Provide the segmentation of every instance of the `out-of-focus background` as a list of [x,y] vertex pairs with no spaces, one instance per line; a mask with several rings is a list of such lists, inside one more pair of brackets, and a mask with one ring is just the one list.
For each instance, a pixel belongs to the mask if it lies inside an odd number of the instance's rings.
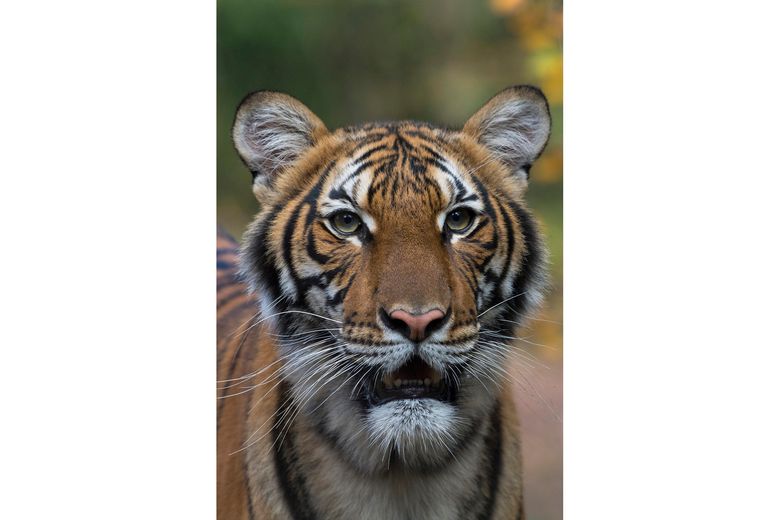
[[517,347],[521,353],[513,371],[523,430],[523,448],[527,518],[534,520],[562,518],[562,118],[562,0],[372,0],[221,0],[217,1],[218,43],[217,82],[218,222],[234,235],[239,237],[258,207],[250,189],[251,177],[233,149],[229,132],[238,102],[250,91],[265,89],[283,91],[303,101],[331,128],[373,120],[418,119],[457,128],[494,93],[512,84],[529,83],[541,87],[551,104],[553,131],[547,149],[532,170],[528,201],[546,231],[551,255],[553,282],[546,306],[529,327],[518,331]]

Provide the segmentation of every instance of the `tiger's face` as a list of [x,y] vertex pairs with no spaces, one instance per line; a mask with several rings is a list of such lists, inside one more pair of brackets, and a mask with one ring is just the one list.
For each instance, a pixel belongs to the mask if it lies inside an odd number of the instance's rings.
[[242,252],[243,271],[261,300],[261,319],[273,325],[281,358],[279,376],[289,393],[289,406],[275,420],[281,430],[299,413],[352,464],[367,473],[381,472],[395,465],[426,469],[446,464],[481,429],[497,398],[510,349],[511,331],[540,300],[544,281],[544,250],[534,222],[523,203],[530,165],[540,154],[550,133],[547,103],[538,89],[517,86],[497,94],[457,132],[414,122],[374,124],[329,132],[318,118],[298,101],[283,94],[262,92],[248,96],[237,110],[233,142],[254,176],[253,188],[262,208],[245,237]]

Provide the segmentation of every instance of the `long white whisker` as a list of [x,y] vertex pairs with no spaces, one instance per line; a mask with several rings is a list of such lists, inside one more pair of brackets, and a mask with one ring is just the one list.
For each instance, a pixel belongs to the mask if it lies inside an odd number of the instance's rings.
[[524,292],[517,294],[506,299],[494,305],[477,315],[477,319],[478,318],[482,316],[486,313],[498,306],[520,296],[524,295],[528,291],[524,291]]

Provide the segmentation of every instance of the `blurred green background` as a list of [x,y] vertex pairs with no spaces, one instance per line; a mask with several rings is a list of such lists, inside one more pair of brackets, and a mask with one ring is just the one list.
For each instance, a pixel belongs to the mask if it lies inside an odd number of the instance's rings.
[[519,331],[518,347],[535,360],[531,369],[525,364],[516,366],[518,399],[523,429],[526,511],[528,519],[561,519],[562,461],[561,425],[562,321],[562,14],[560,1],[518,0],[310,0],[218,0],[217,5],[217,72],[218,222],[235,236],[240,236],[258,207],[251,191],[251,177],[232,148],[230,130],[236,106],[247,93],[262,89],[279,90],[300,99],[331,128],[372,120],[417,119],[457,128],[491,96],[511,84],[528,83],[540,86],[550,100],[554,129],[547,149],[533,168],[527,202],[541,221],[547,236],[552,259],[553,287],[544,310],[527,330]]

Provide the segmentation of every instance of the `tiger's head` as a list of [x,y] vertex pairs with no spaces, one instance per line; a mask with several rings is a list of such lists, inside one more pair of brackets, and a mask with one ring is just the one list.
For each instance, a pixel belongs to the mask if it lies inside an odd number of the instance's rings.
[[496,94],[457,131],[417,122],[376,123],[330,131],[304,104],[282,93],[258,92],[247,96],[238,109],[232,134],[236,148],[253,175],[253,191],[262,208],[244,238],[241,253],[242,271],[259,298],[262,319],[277,334],[281,375],[295,409],[277,416],[277,427],[284,428],[293,415],[300,414],[351,463],[367,474],[384,471],[396,464],[417,469],[444,466],[483,425],[498,396],[511,347],[511,331],[540,303],[545,282],[545,252],[536,224],[523,203],[531,166],[549,140],[550,120],[546,98],[534,87],[516,86]]

